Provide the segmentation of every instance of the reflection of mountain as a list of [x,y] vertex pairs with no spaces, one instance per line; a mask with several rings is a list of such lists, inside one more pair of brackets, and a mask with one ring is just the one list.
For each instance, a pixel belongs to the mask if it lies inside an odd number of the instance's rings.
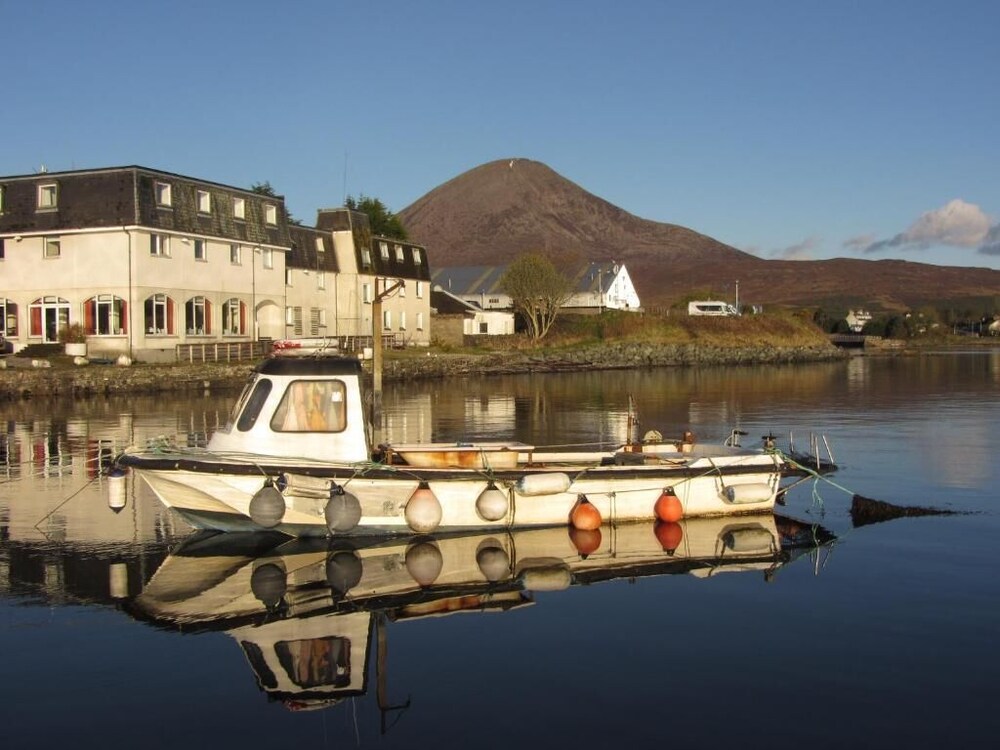
[[373,636],[384,639],[384,623],[451,613],[508,609],[532,605],[534,593],[623,578],[683,574],[706,578],[726,572],[761,572],[767,577],[798,556],[832,542],[833,537],[823,529],[776,516],[756,516],[744,518],[694,519],[674,524],[633,524],[587,532],[559,528],[441,537],[399,537],[358,544],[323,540],[288,540],[280,535],[199,533],[187,539],[163,563],[141,593],[127,605],[131,613],[158,626],[228,631],[240,644],[263,692],[297,709],[326,705],[343,697],[365,693]]

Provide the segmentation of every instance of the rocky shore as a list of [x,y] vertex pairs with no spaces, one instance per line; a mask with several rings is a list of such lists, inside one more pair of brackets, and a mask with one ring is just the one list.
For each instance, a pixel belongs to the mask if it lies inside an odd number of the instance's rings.
[[[384,381],[462,376],[642,368],[646,367],[734,365],[801,362],[839,359],[845,355],[831,345],[799,346],[747,345],[736,348],[701,344],[667,345],[629,342],[547,352],[537,351],[509,351],[485,354],[417,352],[387,355],[383,370]],[[102,365],[75,366],[68,362],[55,361],[51,367],[9,366],[0,371],[0,400],[7,401],[34,398],[86,397],[114,394],[147,394],[165,392],[221,391],[241,388],[250,375],[254,362],[158,365],[142,364],[125,367]]]

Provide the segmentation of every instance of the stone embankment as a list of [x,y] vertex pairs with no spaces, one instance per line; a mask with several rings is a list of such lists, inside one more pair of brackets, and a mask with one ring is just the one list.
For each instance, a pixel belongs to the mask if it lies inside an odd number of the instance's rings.
[[[385,381],[460,376],[640,368],[644,367],[784,363],[838,359],[844,355],[832,346],[783,347],[764,345],[729,347],[698,345],[627,344],[613,344],[552,352],[511,352],[479,354],[429,353],[424,357],[410,351],[403,357],[389,357],[384,361],[383,376]],[[110,365],[75,366],[58,362],[52,367],[9,366],[0,371],[0,400],[60,397],[86,397],[104,394],[147,394],[165,392],[219,391],[240,388],[252,372],[253,363],[142,364],[125,367]]]

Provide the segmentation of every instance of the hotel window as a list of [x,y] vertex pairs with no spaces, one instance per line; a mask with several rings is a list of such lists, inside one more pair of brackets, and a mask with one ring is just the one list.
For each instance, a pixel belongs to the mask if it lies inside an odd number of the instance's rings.
[[372,289],[370,283],[364,283],[362,286],[362,299],[363,303],[372,303]]
[[291,323],[293,330],[293,335],[297,336],[301,336],[303,332],[303,320],[302,309],[299,305],[295,307],[291,308],[292,314],[292,319]]
[[233,198],[233,214],[236,219],[245,219],[245,212],[246,208],[245,199],[241,198]]
[[147,298],[144,303],[144,327],[147,334],[152,335],[173,334],[174,323],[173,316],[173,302],[167,295],[160,293]]
[[155,194],[157,206],[168,207],[172,206],[171,186],[169,183],[157,182],[155,185]]
[[400,263],[404,262],[404,250],[402,245],[397,244],[395,246],[395,250],[396,262]]
[[416,312],[416,329],[421,331],[424,330],[423,319],[423,312]]
[[421,262],[421,250],[417,247],[412,248],[413,258],[414,264],[419,266]]
[[197,261],[207,261],[207,242],[203,239],[196,239],[193,241],[194,247],[194,259]]
[[211,333],[211,302],[203,296],[197,296],[188,300],[185,304],[185,327],[188,335],[207,335]]
[[292,286],[292,268],[286,268],[285,273],[285,286]]
[[315,240],[315,244],[317,253],[321,254],[325,253],[325,247],[324,242],[322,237],[317,237]]
[[310,308],[310,336],[318,336],[320,332],[322,314],[324,311],[317,308]]
[[391,321],[392,317],[391,312],[392,311],[386,310],[383,313],[383,330],[387,331],[391,329]]
[[169,257],[169,240],[168,236],[154,233],[150,235],[150,255],[158,257]]
[[102,294],[91,298],[84,303],[84,324],[87,335],[92,336],[123,335],[127,332],[126,301],[119,297],[108,294]]
[[241,245],[235,243],[230,245],[230,254],[231,264],[237,265],[241,265]]
[[17,304],[9,299],[0,298],[0,330],[9,338],[18,337],[18,325]]
[[366,269],[371,267],[372,263],[371,254],[369,248],[362,248],[362,268]]
[[264,214],[265,212],[265,223],[269,225],[277,225],[277,210],[275,205],[271,204],[265,204]]
[[419,280],[415,282],[416,286],[416,298],[423,298],[423,282]]
[[199,213],[206,214],[211,213],[211,196],[208,191],[198,190],[197,193],[197,209]]
[[37,208],[41,210],[54,209],[58,207],[58,189],[56,184],[53,183],[49,184],[43,184],[38,186],[37,201]]
[[59,237],[46,237],[44,241],[44,258],[57,258],[61,256],[61,242]]
[[237,298],[230,298],[223,303],[222,308],[222,331],[224,335],[244,335],[246,328],[246,312],[247,306]]
[[389,250],[388,243],[384,242],[380,242],[379,245],[381,258],[384,260],[389,260]]
[[324,271],[317,271],[317,290],[326,290],[326,277]]
[[273,269],[273,250],[270,248],[262,248],[262,264],[263,268],[268,269]]
[[401,311],[399,315],[399,330],[406,330],[406,311]]

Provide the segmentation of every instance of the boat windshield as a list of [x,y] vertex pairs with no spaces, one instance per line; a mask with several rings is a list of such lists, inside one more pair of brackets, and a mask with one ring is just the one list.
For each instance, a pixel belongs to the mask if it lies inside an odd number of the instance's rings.
[[344,383],[338,380],[295,380],[290,383],[271,420],[271,429],[278,432],[340,432],[346,428],[346,389]]

